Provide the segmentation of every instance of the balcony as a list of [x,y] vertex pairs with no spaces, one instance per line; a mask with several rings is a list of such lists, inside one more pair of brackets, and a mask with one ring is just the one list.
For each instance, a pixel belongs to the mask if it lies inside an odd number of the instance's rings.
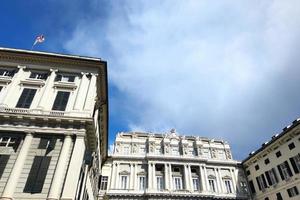
[[34,109],[16,108],[11,108],[3,106],[0,106],[0,113],[15,114],[35,115],[43,115],[55,117],[73,117],[88,118],[92,117],[92,114],[89,112],[68,111],[56,111],[52,110],[50,111],[38,109]]
[[11,82],[12,78],[11,76],[4,76],[0,75],[0,83],[9,84]]

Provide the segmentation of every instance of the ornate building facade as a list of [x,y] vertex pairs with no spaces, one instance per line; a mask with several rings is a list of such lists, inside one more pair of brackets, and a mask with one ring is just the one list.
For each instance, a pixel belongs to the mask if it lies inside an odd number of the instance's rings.
[[262,144],[261,148],[253,152],[242,162],[245,169],[253,199],[262,200],[271,200],[275,199],[279,200],[292,199],[300,199],[299,191],[300,189],[300,119],[297,119],[290,125],[284,128],[282,132],[273,136],[271,140]]
[[242,167],[238,161],[233,160],[228,143],[224,141],[192,136],[179,136],[173,129],[171,132],[166,134],[139,133],[137,132],[119,133],[116,138],[112,155],[108,159],[102,168],[102,172],[99,199],[249,199],[248,185]]
[[0,200],[59,200],[73,200],[78,199],[91,200],[96,199],[98,192],[98,184],[101,162],[107,155],[107,83],[106,62],[95,58],[14,49],[0,48]]

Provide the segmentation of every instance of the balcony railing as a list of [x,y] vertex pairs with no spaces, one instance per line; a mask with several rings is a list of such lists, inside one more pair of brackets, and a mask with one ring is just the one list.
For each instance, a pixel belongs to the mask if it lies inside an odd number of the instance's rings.
[[64,117],[80,117],[87,118],[92,117],[91,113],[89,112],[63,111],[56,111],[52,110],[50,111],[38,109],[34,109],[16,108],[11,108],[3,106],[0,106],[0,113],[5,113],[18,114],[22,114],[41,115],[53,116]]

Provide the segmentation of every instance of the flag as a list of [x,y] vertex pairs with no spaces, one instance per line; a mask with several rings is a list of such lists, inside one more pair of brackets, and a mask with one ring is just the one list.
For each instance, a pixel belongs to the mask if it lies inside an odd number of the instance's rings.
[[37,36],[33,45],[33,46],[37,44],[37,43],[41,43],[45,41],[45,37],[42,35],[38,35],[40,36]]

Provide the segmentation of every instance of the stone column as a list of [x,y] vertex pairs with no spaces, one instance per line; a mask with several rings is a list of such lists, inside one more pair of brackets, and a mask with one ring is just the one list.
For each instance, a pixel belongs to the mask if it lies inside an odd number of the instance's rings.
[[79,178],[82,165],[82,164],[84,160],[85,149],[85,145],[84,136],[77,135],[76,138],[69,166],[64,184],[62,195],[61,199],[73,199],[75,198],[77,185]]
[[152,181],[152,175],[153,177],[152,173],[153,173],[151,165],[152,165],[152,163],[148,163],[148,190],[152,190],[152,184],[153,186]]
[[13,100],[17,97],[15,97],[16,91],[20,89],[20,85],[19,87],[20,82],[24,77],[24,69],[26,69],[26,66],[18,66],[18,71],[14,76],[12,79],[12,81],[9,86],[9,88],[5,88],[9,91],[7,91],[7,95],[3,97],[3,104],[6,105],[13,107],[16,105],[11,105],[11,102],[16,102]]
[[169,187],[169,178],[168,169],[168,165],[166,162],[164,165],[164,184],[165,182],[164,186],[166,190],[167,190],[171,189]]
[[120,189],[119,178],[119,167],[120,163],[116,163],[116,176],[115,189]]
[[193,182],[191,169],[191,165],[188,165],[189,178],[190,182],[190,191],[194,191]]
[[230,169],[232,180],[232,190],[233,192],[237,192],[238,190],[236,178],[237,178],[235,171],[238,171],[234,169]]
[[184,180],[185,188],[183,189],[190,190],[190,184],[188,170],[188,165],[184,165]]
[[134,166],[134,190],[137,190],[137,182],[138,184],[137,177],[138,165],[135,163]]
[[220,172],[220,169],[219,168],[215,168],[215,172],[218,188],[218,192],[220,193],[224,193],[222,180]]
[[110,182],[110,189],[115,189],[115,177],[116,179],[115,173],[116,169],[116,165],[114,162],[112,165],[111,177],[109,178],[111,179]]
[[65,167],[66,169],[68,162],[67,164],[68,154],[71,146],[72,140],[71,136],[67,135],[64,140],[63,144],[56,167],[55,172],[53,178],[47,200],[56,200],[60,198],[61,191],[61,187],[63,183],[64,177]]
[[88,92],[86,96],[84,107],[84,110],[93,110],[96,94],[96,83],[98,74],[91,73],[91,78],[90,83],[88,87]]
[[26,158],[29,151],[33,136],[31,133],[27,133],[26,135],[23,143],[18,156],[13,167],[9,177],[5,186],[4,190],[0,199],[5,200],[11,200],[13,199],[14,191],[18,183]]
[[207,177],[205,177],[204,172],[204,168],[201,164],[199,167],[200,171],[200,184],[202,191],[202,192],[206,192],[207,190],[206,181]]
[[169,187],[171,191],[172,191],[174,187],[173,186],[172,170],[172,166],[173,165],[169,164]]
[[207,174],[206,166],[203,166],[204,176],[206,178],[204,178],[207,188],[206,188],[208,192],[210,190],[209,186],[210,188]]
[[156,185],[157,187],[156,180],[156,175],[155,171],[156,171],[155,167],[155,163],[153,163],[152,168],[153,172],[152,173],[153,176],[151,177],[153,178],[152,181],[153,186],[152,187],[155,191],[156,189]]
[[82,97],[85,97],[88,90],[89,83],[89,79],[87,77],[87,73],[82,72],[81,74],[82,74],[81,80],[80,83],[76,97],[73,110],[82,110],[85,102],[85,98]]
[[129,189],[133,190],[132,189],[134,188],[134,174],[133,170],[134,168],[133,163],[130,163],[130,177],[129,182],[130,180]]
[[53,87],[54,82],[56,75],[57,69],[50,69],[51,74],[50,75],[48,78],[44,87],[44,89],[39,101],[37,109],[45,109],[49,104],[49,95],[52,95],[51,91]]

